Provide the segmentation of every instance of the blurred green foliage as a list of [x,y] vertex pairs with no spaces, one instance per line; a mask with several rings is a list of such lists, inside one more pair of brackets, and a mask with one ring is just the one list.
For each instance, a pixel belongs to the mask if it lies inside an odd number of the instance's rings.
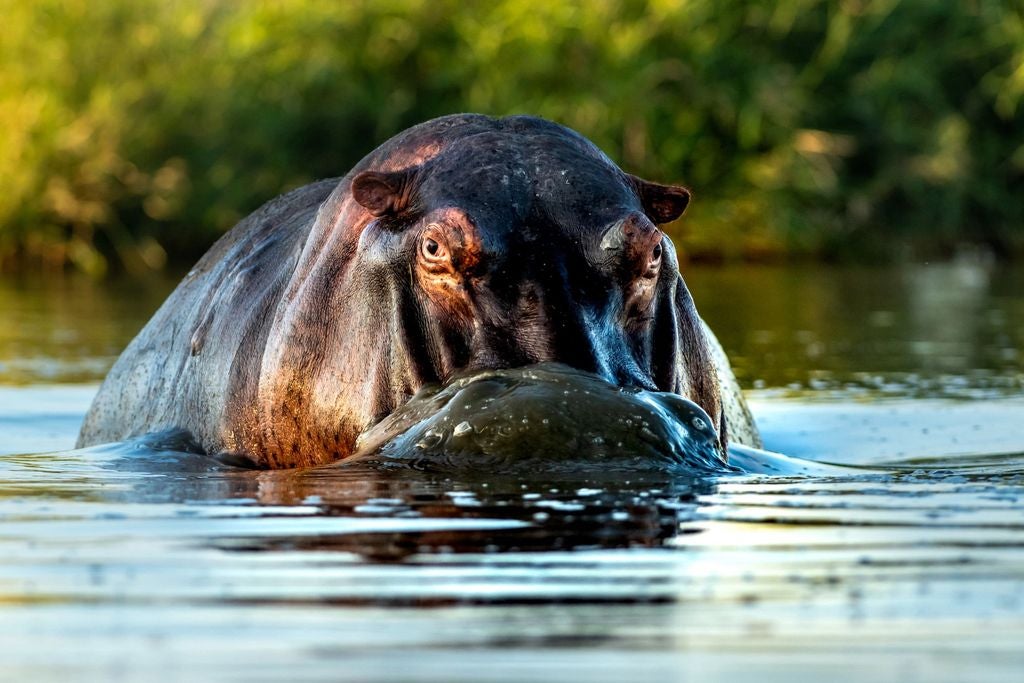
[[626,169],[657,180],[684,182],[695,189],[695,202],[683,223],[670,229],[690,255],[726,259],[796,255],[867,259],[942,255],[964,244],[980,244],[1008,256],[1024,253],[1024,16],[1021,1],[849,0],[840,1],[600,0],[582,3],[511,0],[383,0],[236,2],[229,0],[0,0],[0,262],[73,267],[99,275],[115,263],[133,271],[160,267],[168,257],[193,258],[245,214],[282,191],[319,178],[344,174],[360,157],[392,134],[425,119],[451,112],[533,113],[559,121],[592,138]]

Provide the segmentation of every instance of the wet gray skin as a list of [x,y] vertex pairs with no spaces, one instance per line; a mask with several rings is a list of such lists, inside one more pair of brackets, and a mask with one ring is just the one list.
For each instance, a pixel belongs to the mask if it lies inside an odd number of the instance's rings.
[[614,386],[596,376],[554,362],[518,368],[486,371],[458,378],[444,387],[426,387],[394,413],[363,434],[357,443],[357,453],[344,464],[358,463],[432,471],[471,471],[485,474],[583,471],[722,473],[735,470],[727,464],[718,435],[707,413],[700,406],[675,394]]

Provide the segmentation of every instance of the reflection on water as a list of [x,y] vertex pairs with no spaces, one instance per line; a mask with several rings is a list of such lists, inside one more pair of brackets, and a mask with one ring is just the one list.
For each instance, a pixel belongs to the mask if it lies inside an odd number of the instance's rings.
[[834,476],[643,477],[630,475],[532,478],[431,476],[336,468],[277,473],[229,467],[199,456],[122,445],[67,452],[95,384],[115,354],[163,297],[167,283],[136,291],[65,282],[0,284],[0,308],[9,324],[0,335],[0,407],[0,498],[0,680],[290,680],[437,681],[809,680],[1018,681],[1024,657],[1024,438],[1018,348],[1024,335],[1024,273],[964,264],[877,273],[812,269],[698,270],[688,275],[699,305],[734,357],[752,394],[768,447],[794,455],[876,468]]
[[697,269],[687,275],[700,311],[722,339],[745,388],[768,388],[821,399],[825,391],[835,396],[939,397],[973,398],[1019,394],[1024,388],[1024,360],[1017,351],[1024,346],[1024,269],[994,269],[986,263],[966,262],[909,266],[888,270],[838,270],[818,267]]
[[[861,476],[684,478],[635,480],[449,479],[333,468],[272,472],[223,467],[206,458],[123,446],[44,455],[11,455],[0,458],[0,598],[5,615],[0,638],[7,673],[58,678],[157,678],[272,679],[301,672],[303,680],[335,680],[342,669],[362,680],[576,680],[582,671],[601,681],[677,677],[680,670],[727,676],[767,668],[776,678],[816,680],[831,666],[845,666],[833,679],[856,680],[867,671],[883,680],[1005,680],[1024,663],[1019,644],[1024,631],[1024,456],[1001,456],[992,471],[978,471],[962,459]],[[478,676],[486,652],[502,667]],[[917,657],[912,674],[892,665]]]
[[159,306],[176,283],[172,280],[96,282],[83,276],[50,276],[0,277],[0,362],[0,384],[63,383],[101,380],[120,352]]

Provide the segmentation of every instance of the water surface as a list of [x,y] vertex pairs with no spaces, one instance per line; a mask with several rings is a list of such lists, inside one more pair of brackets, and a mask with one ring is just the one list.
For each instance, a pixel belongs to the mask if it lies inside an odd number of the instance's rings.
[[372,681],[673,680],[1019,680],[1024,661],[1024,447],[1021,344],[1024,339],[1024,273],[969,263],[879,271],[779,268],[695,270],[687,275],[699,307],[734,358],[769,448],[812,459],[873,468],[836,477],[515,478],[418,476],[354,471],[261,472],[225,467],[203,458],[126,446],[67,451],[104,369],[167,293],[169,283],[95,285],[84,280],[0,280],[0,454],[0,678],[7,680],[349,680]]

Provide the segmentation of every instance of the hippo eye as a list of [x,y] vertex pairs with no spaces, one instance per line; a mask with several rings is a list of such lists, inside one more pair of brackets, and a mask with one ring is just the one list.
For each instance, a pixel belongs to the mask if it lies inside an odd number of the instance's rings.
[[655,263],[659,262],[662,256],[663,249],[660,243],[653,248],[651,256],[651,262]]
[[445,261],[448,257],[448,253],[446,247],[439,241],[431,237],[425,237],[421,242],[421,251],[423,256],[426,260],[435,262],[440,261]]

